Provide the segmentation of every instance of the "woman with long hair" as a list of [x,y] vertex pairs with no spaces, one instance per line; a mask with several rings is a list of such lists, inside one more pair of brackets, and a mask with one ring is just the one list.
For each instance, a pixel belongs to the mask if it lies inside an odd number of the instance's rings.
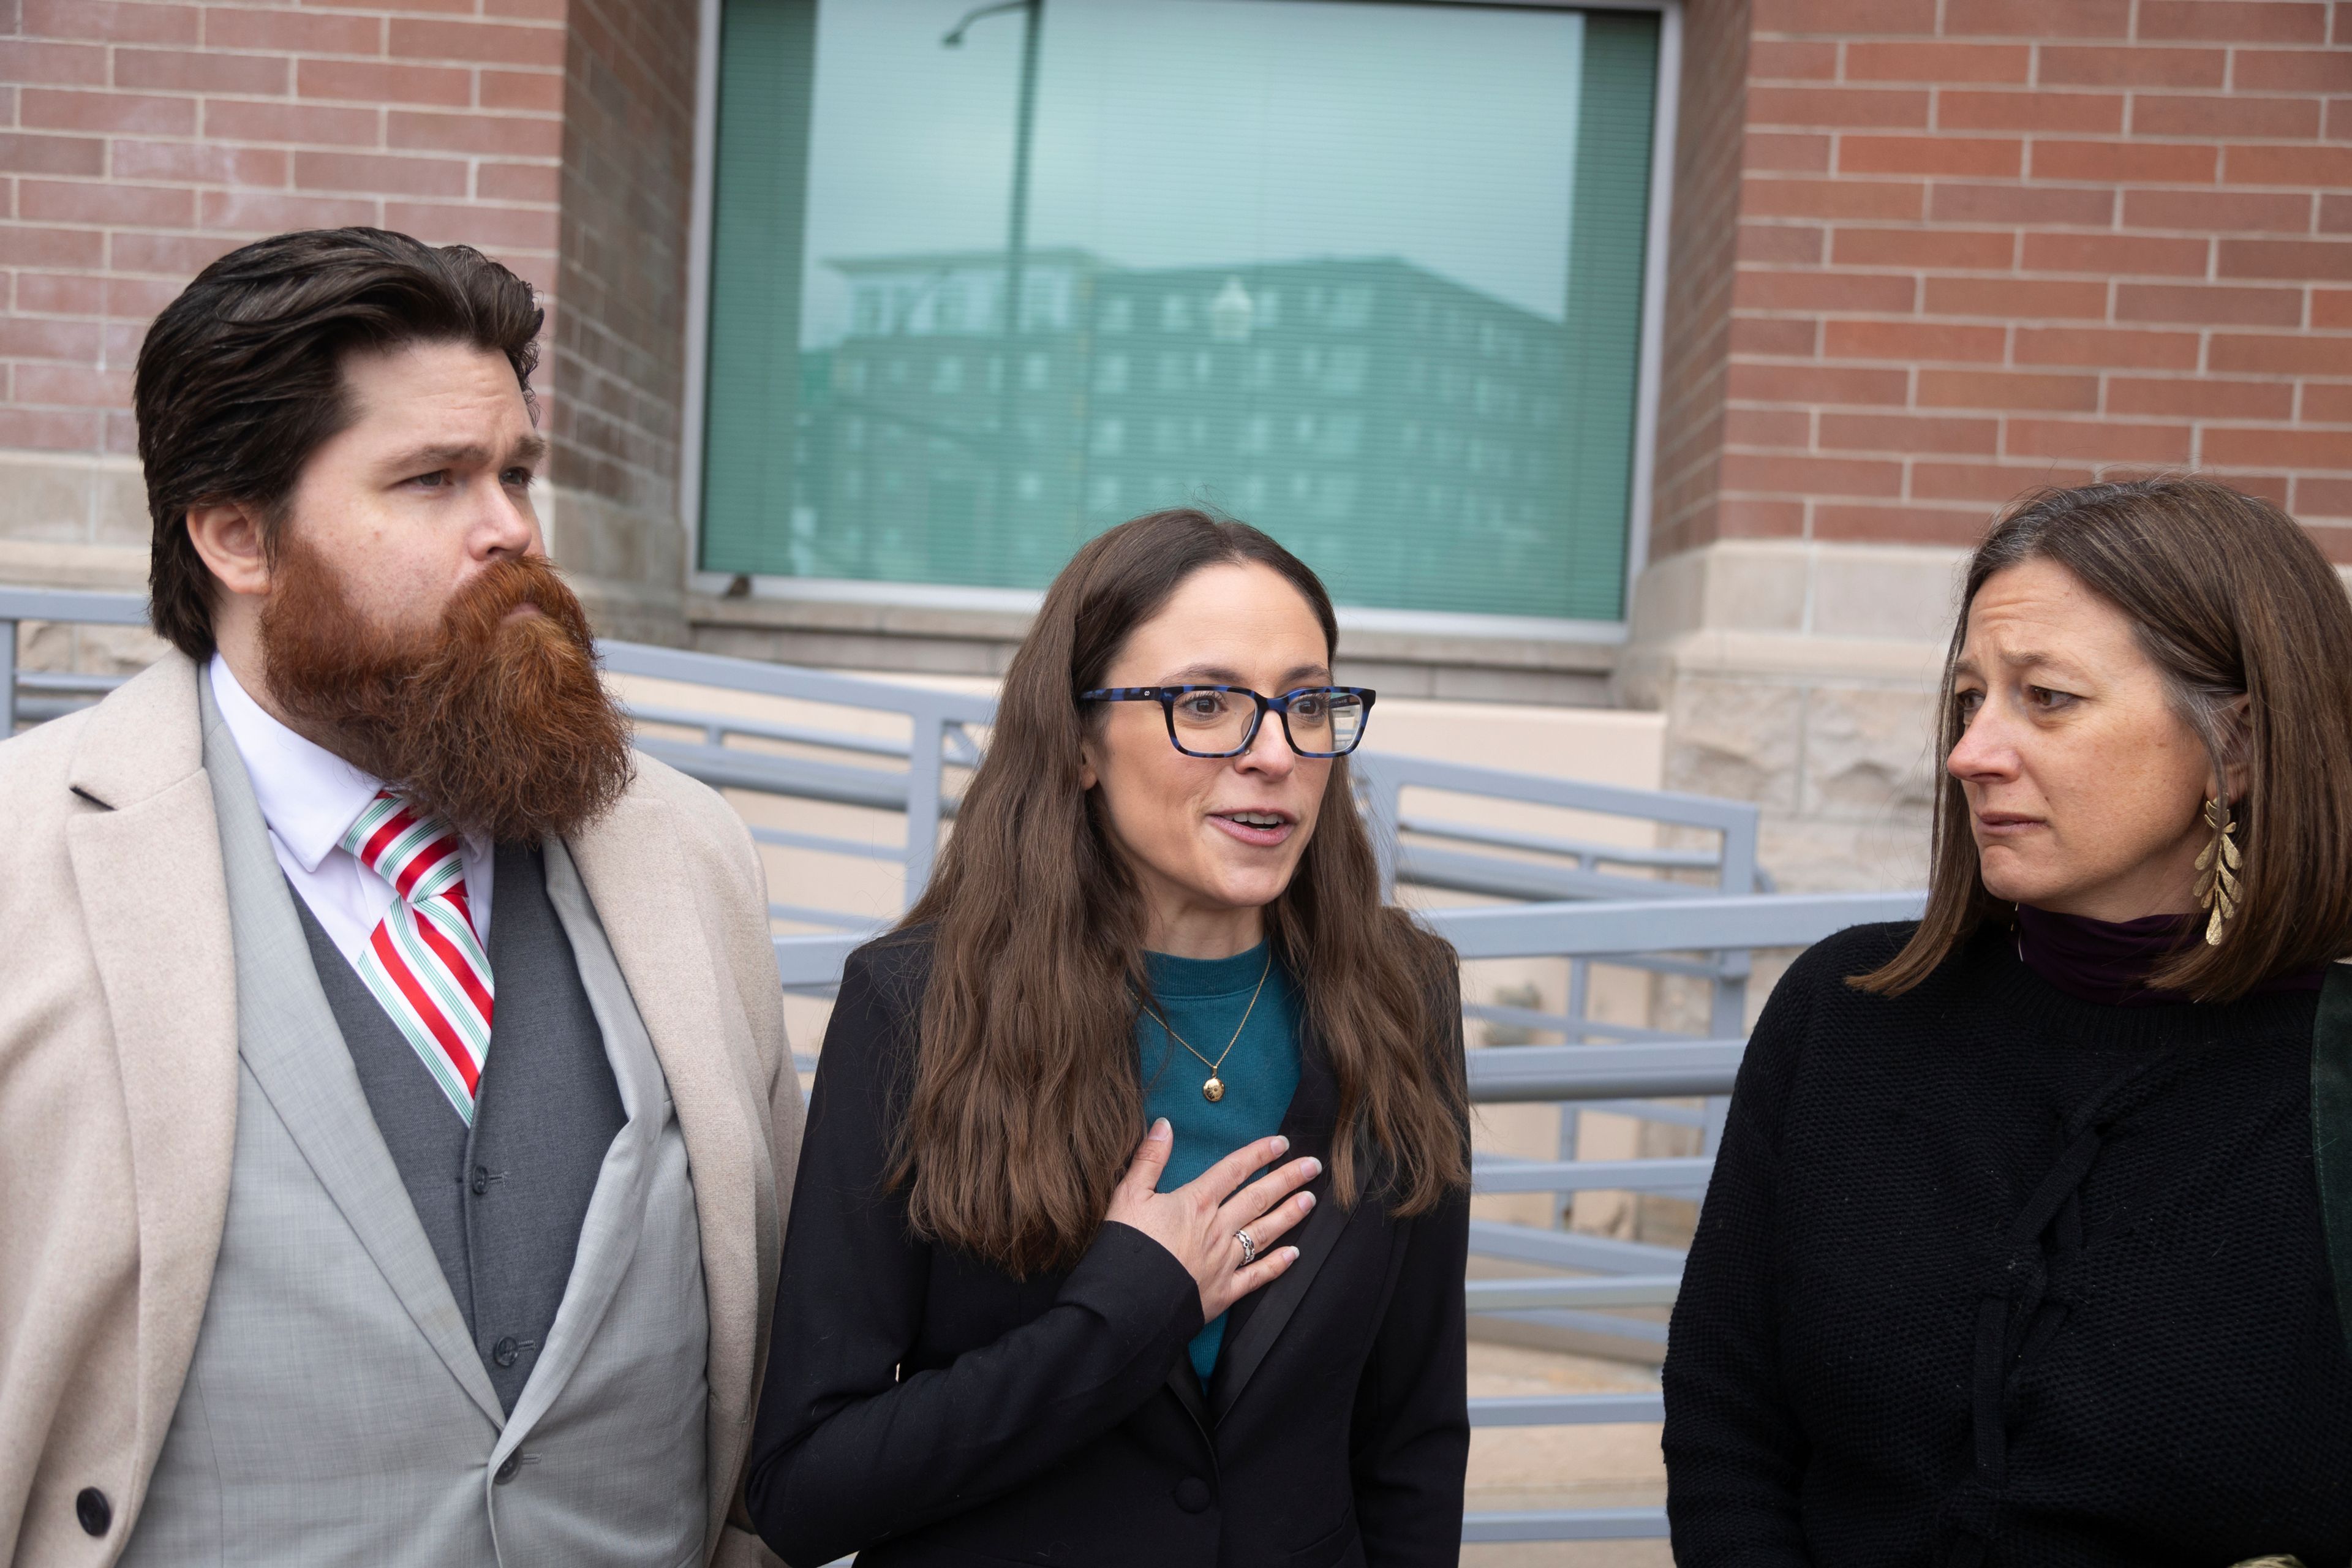
[[1451,950],[1381,899],[1374,854],[1347,777],[1375,694],[1333,684],[1336,616],[1313,572],[1248,525],[1181,510],[1138,518],[1089,542],[1055,580],[1007,673],[993,729],[931,883],[898,929],[851,956],[826,1034],[807,1122],[746,1497],[759,1531],[795,1568],[856,1552],[869,1566],[992,1563],[1238,1568],[1454,1563],[1467,1450],[1463,1276],[1467,1237],[1468,1151],[1457,982]]
[[2352,1374],[2314,1161],[2314,1030],[2340,995],[2329,965],[2352,951],[2352,603],[2314,542],[2278,508],[2206,480],[2166,477],[2038,494],[1999,521],[1970,559],[1943,685],[1930,889],[1924,921],[1850,930],[1811,949],[1778,985],[1750,1040],[1669,1333],[1664,1433],[1675,1558],[1687,1567],[2216,1568],[2256,1559],[2342,1564],[2352,1553]]

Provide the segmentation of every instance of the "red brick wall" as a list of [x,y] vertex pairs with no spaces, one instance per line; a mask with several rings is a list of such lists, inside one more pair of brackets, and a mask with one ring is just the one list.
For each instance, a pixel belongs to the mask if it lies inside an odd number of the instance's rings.
[[277,5],[200,0],[0,0],[0,447],[66,453],[136,450],[128,407],[131,373],[146,322],[207,261],[249,238],[296,227],[366,223],[484,247],[545,289],[554,283],[565,43],[563,0],[407,0],[387,5]]
[[[1727,397],[1717,483],[1661,492],[1654,556],[1731,535],[1953,542],[1974,539],[1993,507],[2024,488],[2109,471],[2194,466],[2289,504],[2339,560],[2352,560],[2352,4],[2317,0],[1753,0],[1738,179],[1738,263],[1722,364]],[[1685,236],[1675,259],[1689,267],[1711,241]],[[1714,206],[1702,161],[1688,189]],[[1687,366],[1668,385],[1697,384]]]
[[1685,13],[1676,127],[1651,552],[1659,557],[1715,536],[1741,180],[1750,0],[1691,0]]
[[566,59],[567,106],[562,153],[560,268],[551,345],[563,395],[550,414],[555,477],[641,512],[675,515],[684,386],[685,284],[690,215],[698,6],[695,0],[570,0],[570,45]]

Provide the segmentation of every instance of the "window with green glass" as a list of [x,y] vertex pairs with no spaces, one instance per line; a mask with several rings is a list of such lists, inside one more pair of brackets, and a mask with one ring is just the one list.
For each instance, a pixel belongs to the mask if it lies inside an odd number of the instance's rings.
[[1265,0],[723,0],[699,546],[705,570],[804,578],[1028,588],[1044,585],[1083,539],[1125,518],[1170,505],[1204,505],[1265,528],[1314,564],[1344,605],[1608,621],[1622,616],[1659,30],[1654,13]]

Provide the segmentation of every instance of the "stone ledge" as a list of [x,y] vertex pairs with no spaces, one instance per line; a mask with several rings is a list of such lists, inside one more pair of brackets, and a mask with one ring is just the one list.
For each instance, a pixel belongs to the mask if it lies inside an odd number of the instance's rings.
[[693,625],[745,631],[797,632],[1017,643],[1026,633],[1032,616],[1026,610],[769,595],[731,595],[693,592],[687,596],[686,614]]
[[1620,679],[1629,696],[1666,671],[1716,675],[1780,683],[1852,682],[1914,689],[1933,688],[1940,679],[1947,646],[1941,641],[1704,630],[1630,648],[1620,667]]
[[[1390,624],[1396,612],[1382,612],[1370,626],[1340,611],[1341,646],[1348,658],[1475,668],[1487,670],[1578,674],[1605,677],[1616,667],[1624,639],[1622,627],[1563,622],[1559,630],[1524,631],[1522,622],[1509,622],[1512,629],[1489,632],[1452,628],[1419,629]],[[1432,617],[1441,623],[1455,617]]]
[[0,540],[62,545],[130,546],[143,549],[152,533],[141,467],[136,458],[120,455],[0,448]]
[[148,585],[150,551],[144,546],[46,542],[0,538],[0,581],[16,586],[144,593]]
[[[901,598],[878,584],[873,592],[793,594],[769,578],[745,595],[690,591],[685,607],[692,646],[709,651],[814,666],[1000,676],[1030,625],[1034,596],[984,591],[961,603],[937,590],[913,589]],[[1349,677],[1396,695],[1582,707],[1610,705],[1609,679],[1619,658],[1623,630],[1614,626],[1449,616],[1411,617],[1398,612],[1341,610],[1341,662]]]
[[1637,583],[1633,624],[1635,641],[1657,641],[1698,629],[1790,634],[1837,638],[1939,637],[1949,630],[1967,550],[1902,544],[1785,540],[1726,540],[1654,562]]

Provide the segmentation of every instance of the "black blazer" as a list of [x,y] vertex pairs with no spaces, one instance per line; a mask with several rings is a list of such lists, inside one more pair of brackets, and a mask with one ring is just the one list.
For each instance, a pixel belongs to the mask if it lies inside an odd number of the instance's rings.
[[[858,1552],[861,1568],[985,1563],[1318,1568],[1456,1563],[1468,1444],[1463,1282],[1469,1216],[1466,1194],[1412,1220],[1391,1216],[1375,1191],[1347,1210],[1329,1201],[1328,1171],[1314,1183],[1319,1206],[1284,1239],[1302,1252],[1286,1274],[1232,1309],[1215,1377],[1204,1398],[1185,1351],[1202,1323],[1195,1282],[1169,1252],[1138,1230],[1109,1223],[1074,1269],[1017,1280],[993,1266],[909,1236],[904,1192],[883,1191],[888,1154],[907,1104],[929,941],[920,931],[885,938],[851,955],[828,1029],[806,1125],[747,1487],[749,1511],[765,1541],[796,1568]],[[1336,1120],[1334,1079],[1311,1040],[1283,1129],[1296,1155],[1328,1157]],[[1443,1047],[1459,1055],[1458,1026]]]

